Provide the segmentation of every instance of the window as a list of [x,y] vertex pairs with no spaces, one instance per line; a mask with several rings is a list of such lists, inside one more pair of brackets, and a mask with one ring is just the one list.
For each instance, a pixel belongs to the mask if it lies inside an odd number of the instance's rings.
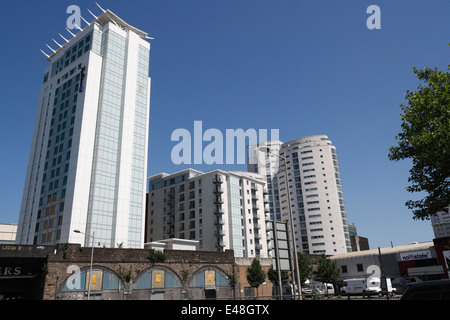
[[360,272],[364,271],[363,268],[363,264],[357,264],[356,267],[357,267],[357,271]]
[[230,286],[225,275],[220,271],[212,268],[213,269],[204,270],[200,271],[193,279],[191,282],[190,287],[226,287]]
[[[142,275],[136,283],[135,288],[136,289],[167,288],[177,288],[181,287],[180,281],[179,281],[177,276],[166,270],[154,269],[156,270],[151,270]],[[164,281],[159,281],[160,279],[164,279]]]
[[[85,270],[70,276],[62,290],[63,292],[74,291],[83,291],[87,289],[88,285],[89,274],[89,270]],[[105,270],[97,269],[93,269],[93,276],[100,280],[96,285],[96,289],[99,290],[118,289],[120,285],[119,284],[119,280],[111,273]]]

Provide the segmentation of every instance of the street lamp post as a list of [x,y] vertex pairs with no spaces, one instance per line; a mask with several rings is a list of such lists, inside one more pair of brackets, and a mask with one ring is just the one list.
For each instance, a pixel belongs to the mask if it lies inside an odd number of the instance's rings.
[[[289,216],[291,233],[291,237],[293,246],[294,256],[294,264],[298,285],[298,294],[299,300],[302,300],[301,295],[300,273],[299,272],[298,257],[295,238],[293,220],[292,208],[291,206],[290,191],[288,179],[287,165],[285,157],[273,152],[267,147],[259,147],[258,149],[274,155],[278,157],[284,161],[284,167],[286,187],[288,200],[289,212]],[[293,278],[293,284],[294,296],[295,294],[295,285],[296,283],[294,275]]]
[[77,229],[73,232],[83,234],[88,237],[91,237],[92,239],[91,257],[90,262],[89,283],[88,281],[88,300],[90,300],[90,295],[92,278],[93,266],[93,258],[94,250],[95,236],[95,232],[94,230],[92,235],[91,235],[84,233]]

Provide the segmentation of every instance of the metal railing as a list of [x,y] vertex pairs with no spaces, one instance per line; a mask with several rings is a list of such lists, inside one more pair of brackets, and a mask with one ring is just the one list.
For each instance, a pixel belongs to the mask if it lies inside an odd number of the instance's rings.
[[[302,294],[302,301],[307,300],[330,300],[337,301],[360,300],[372,301],[379,300],[400,300],[401,295],[387,296],[372,295],[366,296],[359,295],[337,294],[321,294],[317,293],[315,294]],[[268,295],[260,296],[245,296],[228,298],[222,300],[298,300],[298,296],[295,297],[289,294],[290,295],[274,295],[266,296]]]

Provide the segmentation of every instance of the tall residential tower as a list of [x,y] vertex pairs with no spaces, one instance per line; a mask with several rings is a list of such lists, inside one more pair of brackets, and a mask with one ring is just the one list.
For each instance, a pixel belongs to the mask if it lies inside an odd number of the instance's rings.
[[150,47],[147,34],[129,25],[109,10],[104,10],[102,14],[69,39],[48,57],[49,65],[46,70],[41,88],[22,202],[16,242],[22,244],[34,244],[79,243],[90,247],[92,239],[88,235],[95,235],[95,243],[107,247],[122,246],[132,248],[143,248],[147,166],[150,89],[149,67]]
[[[341,181],[336,153],[336,149],[326,135],[319,135],[297,139],[284,143],[277,141],[250,147],[248,170],[266,176],[269,193],[271,219],[289,221],[289,204],[293,215],[295,237],[298,251],[304,253],[334,255],[342,253],[351,252],[351,246]],[[289,188],[285,185],[287,179]]]

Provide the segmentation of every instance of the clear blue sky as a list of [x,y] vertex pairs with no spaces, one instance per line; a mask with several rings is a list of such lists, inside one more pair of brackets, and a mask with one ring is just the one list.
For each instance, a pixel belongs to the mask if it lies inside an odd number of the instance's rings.
[[[308,1],[294,0],[193,0],[105,1],[99,4],[113,11],[129,23],[153,36],[150,69],[152,84],[149,156],[149,176],[162,172],[170,173],[187,168],[171,164],[171,151],[176,143],[170,141],[174,129],[185,128],[192,132],[194,120],[202,120],[204,129],[279,129],[282,141],[318,134],[327,134],[337,148],[349,223],[355,223],[360,236],[368,237],[372,248],[405,244],[415,241],[431,241],[434,235],[429,221],[413,221],[411,212],[403,205],[412,196],[405,191],[411,163],[406,161],[396,163],[387,160],[388,148],[396,143],[394,137],[400,131],[399,106],[404,100],[406,90],[414,90],[418,83],[411,68],[436,67],[445,70],[450,62],[450,2],[446,0],[427,1],[337,0]],[[37,106],[39,89],[47,63],[39,50],[59,38],[58,33],[66,34],[67,7],[72,4],[79,5],[86,20],[93,20],[86,9],[101,14],[93,1],[53,1],[2,2],[2,48],[0,52],[2,83],[0,90],[0,175],[0,223],[17,223]],[[370,30],[366,27],[367,7],[374,4],[381,8],[381,30]],[[245,166],[224,165],[219,168],[226,170],[246,170]],[[205,171],[214,170],[217,166],[190,166]]]

